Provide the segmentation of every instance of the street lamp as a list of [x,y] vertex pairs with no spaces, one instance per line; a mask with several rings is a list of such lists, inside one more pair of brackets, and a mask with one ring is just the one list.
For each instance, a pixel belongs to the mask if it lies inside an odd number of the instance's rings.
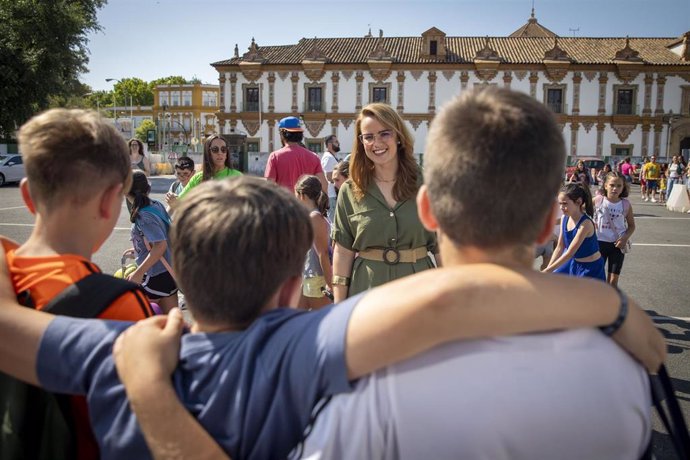
[[[126,96],[129,95],[130,101],[130,133],[130,137],[134,137],[134,129],[133,108],[133,102],[132,95],[125,92],[125,105],[126,103]],[[117,81],[118,83],[122,83],[120,79],[112,78],[106,78],[105,81],[108,82]],[[117,115],[116,118],[117,120]]]

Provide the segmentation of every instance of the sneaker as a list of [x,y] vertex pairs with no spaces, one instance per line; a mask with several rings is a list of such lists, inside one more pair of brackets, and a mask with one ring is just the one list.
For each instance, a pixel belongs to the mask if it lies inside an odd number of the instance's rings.
[[644,197],[644,201],[646,202],[649,201],[649,197]]
[[651,202],[656,203],[657,201],[654,197],[653,199],[652,197]]

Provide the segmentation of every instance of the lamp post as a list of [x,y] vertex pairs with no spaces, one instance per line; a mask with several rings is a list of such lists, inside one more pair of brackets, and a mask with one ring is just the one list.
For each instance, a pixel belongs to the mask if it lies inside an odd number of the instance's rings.
[[[129,106],[130,110],[130,137],[134,137],[134,130],[133,107],[133,102],[132,95],[125,92],[125,99],[124,103],[126,104],[126,96],[129,95],[130,102]],[[118,83],[122,83],[120,79],[112,78],[106,78],[105,81],[108,82],[117,81]]]

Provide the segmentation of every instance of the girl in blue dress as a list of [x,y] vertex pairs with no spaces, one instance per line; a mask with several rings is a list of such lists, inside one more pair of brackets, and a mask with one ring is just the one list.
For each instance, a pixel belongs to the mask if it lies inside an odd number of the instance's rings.
[[558,197],[558,202],[563,214],[558,242],[550,263],[543,271],[569,274],[573,276],[590,277],[606,281],[604,263],[599,250],[599,246],[594,223],[590,217],[594,212],[591,194],[587,185],[580,183],[572,183],[563,187]]

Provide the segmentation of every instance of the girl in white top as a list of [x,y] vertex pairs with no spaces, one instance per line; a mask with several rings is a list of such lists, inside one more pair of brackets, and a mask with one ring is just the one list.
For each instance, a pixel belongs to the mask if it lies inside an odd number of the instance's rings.
[[599,244],[599,250],[607,267],[607,282],[617,287],[624,259],[624,251],[630,237],[635,230],[635,223],[631,204],[627,198],[629,192],[627,183],[623,175],[617,172],[610,172],[605,178],[601,192],[594,200],[595,209],[594,218]]

